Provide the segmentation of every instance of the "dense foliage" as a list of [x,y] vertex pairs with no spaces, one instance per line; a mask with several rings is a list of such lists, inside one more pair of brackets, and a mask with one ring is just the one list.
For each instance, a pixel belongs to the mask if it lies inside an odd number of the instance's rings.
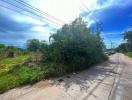
[[[101,38],[100,37],[100,31],[96,31],[96,33],[92,33],[91,29],[86,27],[88,26],[86,24],[80,17],[70,24],[67,24],[65,25],[59,30],[54,34],[51,35],[49,39],[50,40],[50,44],[46,44],[45,42],[41,42],[37,41],[37,43],[40,43],[37,48],[36,50],[38,50],[38,48],[42,53],[43,54],[42,61],[47,64],[49,65],[47,66],[52,66],[53,69],[57,70],[59,69],[60,71],[61,69],[60,74],[64,74],[64,73],[76,71],[81,70],[87,68],[92,65],[100,62],[105,60],[107,58],[104,54],[103,51],[104,45]],[[33,47],[29,46],[34,44],[34,40],[30,40],[30,44],[28,41],[28,46],[29,50],[33,50],[35,48]],[[39,49],[40,47],[42,49]],[[61,67],[62,66],[64,67]]]
[[103,43],[99,36],[98,36],[96,32],[95,34],[91,32],[90,28],[87,28],[86,23],[81,20],[81,18],[77,19],[72,23],[73,24],[63,26],[62,29],[58,30],[56,34],[53,34],[50,38],[51,42],[50,47],[52,52],[50,53],[52,54],[51,61],[56,63],[60,63],[65,65],[67,66],[66,70],[69,72],[70,71],[75,71],[84,69],[89,67],[90,65],[95,64],[99,62],[104,59],[103,48]]

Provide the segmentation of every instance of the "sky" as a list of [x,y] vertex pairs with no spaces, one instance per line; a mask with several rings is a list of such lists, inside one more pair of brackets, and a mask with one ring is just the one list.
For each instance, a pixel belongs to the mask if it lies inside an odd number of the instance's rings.
[[123,33],[128,30],[132,29],[132,0],[0,0],[0,43],[3,43],[7,45],[13,45],[21,48],[25,47],[26,43],[27,40],[36,38],[40,40],[44,40],[48,41],[51,34],[54,33],[66,23],[70,23],[78,17],[80,16],[84,19],[83,20],[87,21],[87,27],[89,27],[93,25],[97,22],[101,23],[102,29],[102,33],[101,35],[107,47],[110,48],[111,46],[111,41],[114,47],[118,46],[122,41],[123,43]]

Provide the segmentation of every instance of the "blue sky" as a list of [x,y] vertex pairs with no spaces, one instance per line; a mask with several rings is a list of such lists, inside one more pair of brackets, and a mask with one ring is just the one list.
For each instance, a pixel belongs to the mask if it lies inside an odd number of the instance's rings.
[[[23,47],[28,39],[32,39],[35,38],[48,41],[48,37],[58,29],[65,23],[69,23],[79,16],[81,15],[84,18],[82,19],[88,22],[88,27],[92,25],[96,22],[100,22],[102,25],[102,35],[101,35],[105,42],[108,48],[109,46],[110,48],[110,43],[113,42],[115,46],[119,45],[122,41],[123,33],[124,32],[132,28],[132,0],[22,0],[25,2],[40,10],[49,14],[56,18],[57,20],[47,17],[41,13],[36,12],[22,5],[18,2],[19,0],[1,0],[0,3],[0,43],[3,43],[9,45],[14,45],[18,47]],[[32,13],[26,12],[27,10],[32,11]],[[40,16],[33,15],[35,14],[33,13],[40,15]]]

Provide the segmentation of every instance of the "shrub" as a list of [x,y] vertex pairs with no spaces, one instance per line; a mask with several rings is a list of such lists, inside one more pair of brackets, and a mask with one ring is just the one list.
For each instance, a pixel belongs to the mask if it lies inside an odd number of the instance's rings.
[[38,71],[33,70],[29,68],[26,66],[21,66],[17,73],[18,77],[17,75],[19,84],[23,85],[29,83],[31,84],[39,80],[40,72]]
[[47,80],[47,78],[60,76],[66,74],[66,66],[63,65],[58,63],[48,63],[48,64],[44,66],[46,67],[43,67],[42,71],[43,69],[43,78],[46,78]]

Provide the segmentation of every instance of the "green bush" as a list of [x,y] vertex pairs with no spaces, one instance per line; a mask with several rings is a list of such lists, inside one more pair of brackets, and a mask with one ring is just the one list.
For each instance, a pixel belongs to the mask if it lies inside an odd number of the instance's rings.
[[47,66],[43,69],[44,74],[42,75],[47,78],[52,77],[60,76],[66,74],[66,66],[63,65],[59,63],[51,63],[49,64],[48,62]]
[[18,72],[18,76],[19,84],[23,85],[24,84],[31,83],[31,84],[39,80],[39,73],[40,75],[39,71],[36,71],[31,69],[26,66],[20,66],[22,67],[18,70],[17,74]]

